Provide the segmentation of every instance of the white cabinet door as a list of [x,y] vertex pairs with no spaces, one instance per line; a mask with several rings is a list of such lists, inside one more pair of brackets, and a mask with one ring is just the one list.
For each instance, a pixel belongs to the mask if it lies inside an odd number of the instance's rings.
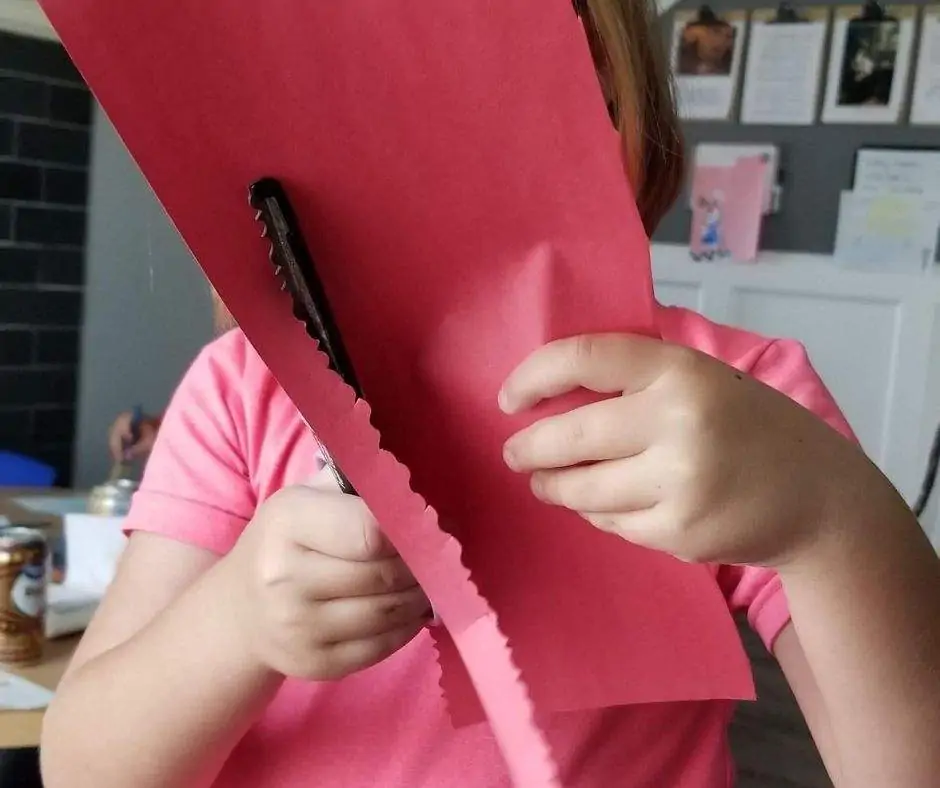
[[884,466],[888,421],[894,384],[895,356],[900,315],[900,304],[891,301],[783,291],[771,288],[737,287],[732,290],[728,322],[767,336],[797,339],[806,347],[815,368],[836,400],[869,456]]
[[[805,344],[811,360],[842,409],[867,453],[876,461],[909,502],[913,504],[919,490],[934,430],[940,421],[940,277],[865,273],[843,270],[825,256],[770,254],[756,265],[693,264],[681,247],[653,246],[654,278],[657,297],[664,303],[692,308],[719,322],[737,326],[768,336],[792,338]],[[922,520],[935,543],[940,545],[940,500]]]

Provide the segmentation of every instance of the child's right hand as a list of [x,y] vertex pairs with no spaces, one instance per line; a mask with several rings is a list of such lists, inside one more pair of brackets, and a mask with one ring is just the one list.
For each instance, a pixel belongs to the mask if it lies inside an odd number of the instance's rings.
[[284,675],[312,680],[335,680],[379,662],[406,644],[431,620],[431,604],[360,498],[341,493],[319,476],[312,487],[287,487],[265,501],[226,560],[235,594],[232,603],[241,607],[240,619],[248,646],[268,668]]

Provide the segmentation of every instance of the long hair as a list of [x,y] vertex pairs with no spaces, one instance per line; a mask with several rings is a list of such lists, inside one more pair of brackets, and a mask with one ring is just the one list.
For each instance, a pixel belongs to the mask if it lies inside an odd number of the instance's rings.
[[625,171],[633,190],[647,235],[651,235],[662,218],[676,200],[681,190],[684,171],[684,149],[674,100],[673,85],[657,13],[651,0],[581,0],[576,4],[583,10],[582,17],[597,69],[613,118],[622,138]]

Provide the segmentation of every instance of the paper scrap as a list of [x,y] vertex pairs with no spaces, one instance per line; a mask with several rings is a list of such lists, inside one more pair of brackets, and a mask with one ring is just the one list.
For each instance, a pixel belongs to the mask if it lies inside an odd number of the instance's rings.
[[0,710],[7,711],[24,711],[45,709],[51,701],[54,696],[53,692],[21,677],[2,670],[0,670]]
[[778,11],[766,9],[753,11],[742,95],[741,122],[747,124],[793,125],[811,125],[815,122],[819,93],[822,81],[822,67],[829,12],[824,8],[801,8],[798,13],[800,21],[782,22],[777,20]]
[[692,182],[692,233],[690,241],[691,254],[694,260],[719,260],[725,258],[741,261],[756,260],[762,223],[762,195],[766,185],[767,156],[752,156],[737,159],[732,166],[713,166],[696,164]]
[[[748,664],[727,606],[708,569],[688,565],[596,532],[570,512],[544,507],[501,461],[501,444],[511,433],[552,408],[509,420],[495,407],[499,385],[521,358],[548,340],[580,333],[655,330],[648,244],[623,172],[619,139],[611,127],[582,28],[567,0],[512,0],[491,4],[399,2],[234,4],[220,0],[182,0],[171,7],[111,0],[43,0],[50,19],[184,238],[250,341],[370,507],[427,593],[446,628],[435,629],[447,699],[458,721],[487,717],[518,785],[556,786],[558,776],[534,714],[647,702],[753,696]],[[356,403],[296,320],[272,272],[247,199],[248,184],[263,176],[279,177],[293,203],[371,407]],[[552,404],[554,409],[570,407],[583,398]]]
[[[777,145],[771,144],[739,143],[699,143],[694,149],[693,172],[696,168],[705,166],[718,167],[733,167],[741,158],[763,157],[767,163],[765,170],[765,182],[762,199],[763,211],[764,215],[776,212],[778,208],[780,189],[778,178],[780,170],[780,151]],[[692,189],[689,191],[689,207],[693,208]]]
[[857,193],[872,194],[890,193],[926,198],[940,195],[940,150],[922,149],[882,148],[861,148],[857,153],[852,190]]
[[840,196],[840,204],[834,255],[837,260],[851,267],[886,272],[922,272],[936,260],[938,238],[940,231],[940,192],[933,198],[900,193],[863,193],[843,191]]

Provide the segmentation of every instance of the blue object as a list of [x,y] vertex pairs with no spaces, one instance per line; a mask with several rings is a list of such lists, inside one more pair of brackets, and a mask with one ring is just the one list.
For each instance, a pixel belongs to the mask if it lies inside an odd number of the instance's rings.
[[56,471],[53,467],[32,458],[11,452],[0,451],[0,487],[29,487],[44,488],[53,486],[56,476]]
[[131,431],[133,444],[138,443],[141,437],[140,432],[144,417],[142,405],[136,405],[132,411],[131,426]]

